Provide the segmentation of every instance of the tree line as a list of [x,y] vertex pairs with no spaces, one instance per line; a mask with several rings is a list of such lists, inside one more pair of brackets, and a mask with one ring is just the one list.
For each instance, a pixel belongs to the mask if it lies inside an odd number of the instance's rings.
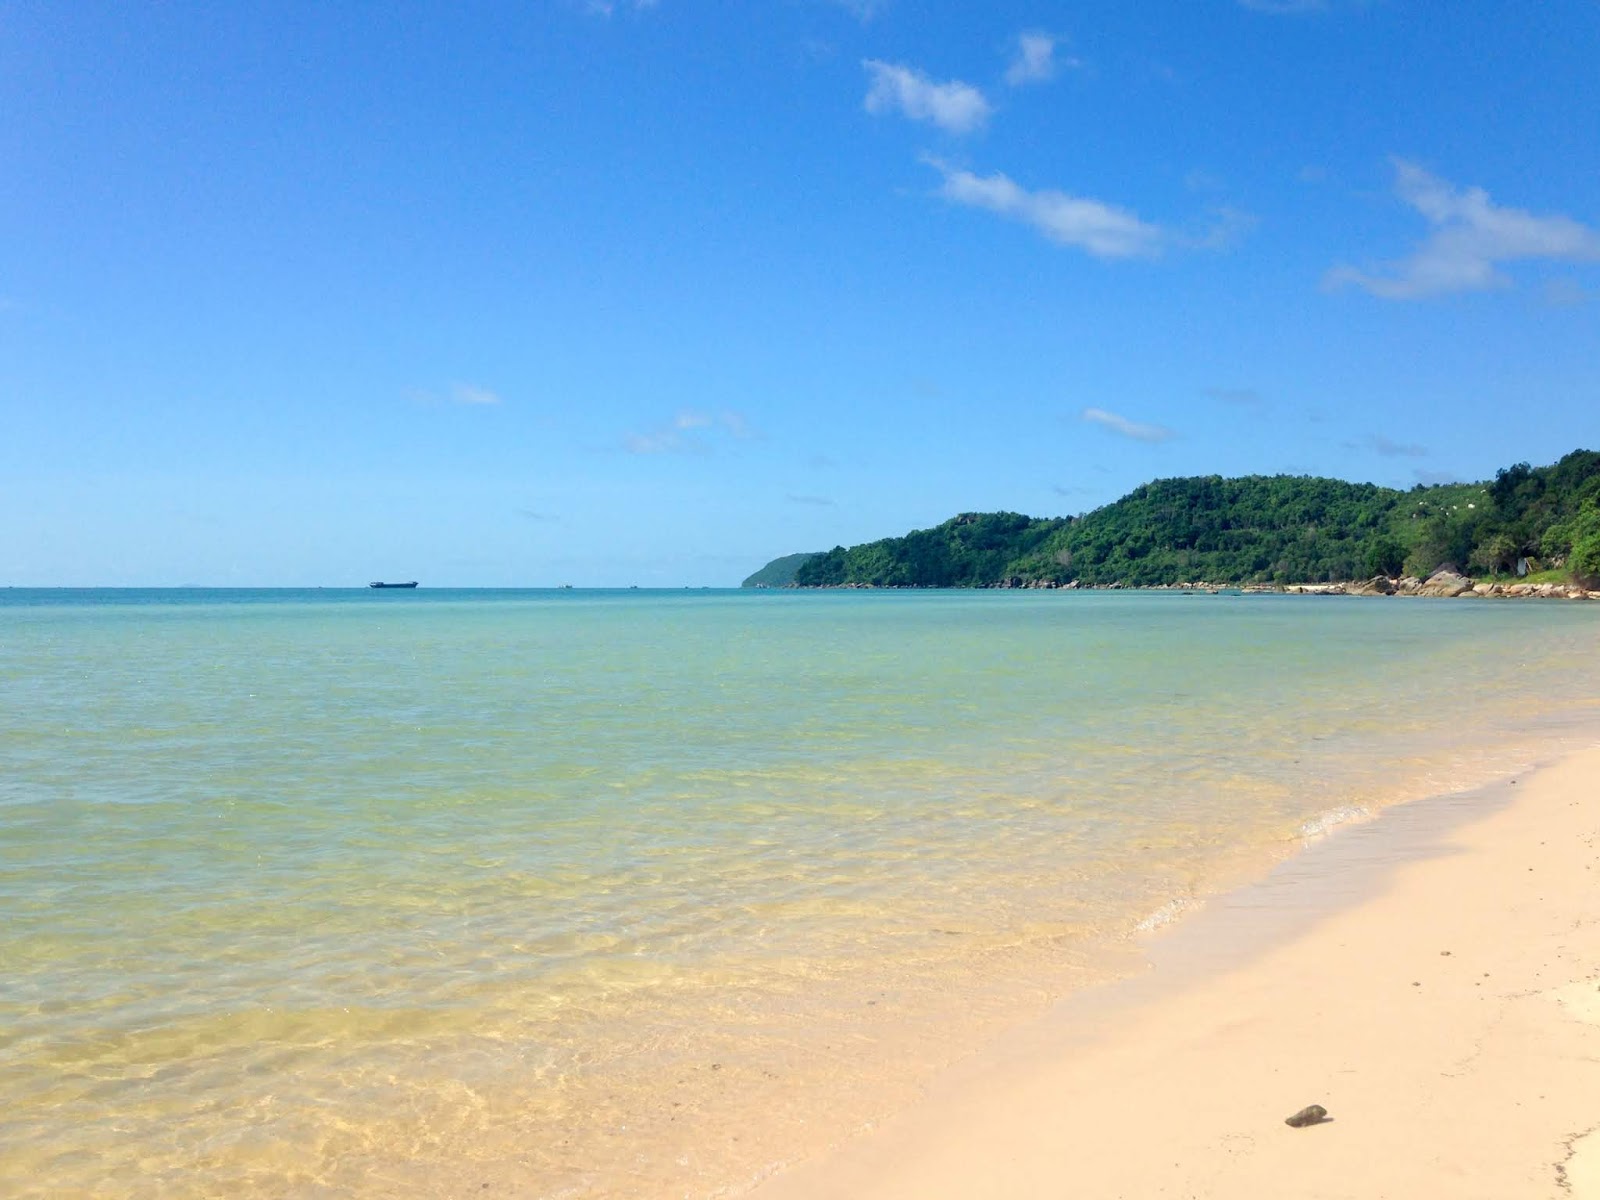
[[1148,586],[1189,582],[1242,583],[1340,582],[1382,575],[1424,577],[1446,564],[1480,577],[1512,574],[1520,565],[1563,570],[1584,581],[1600,581],[1600,452],[1579,450],[1544,468],[1522,463],[1500,470],[1491,482],[1418,486],[1406,491],[1306,476],[1193,477],[1162,479],[1143,485],[1116,502],[1074,518],[1035,518],[1008,512],[962,514],[934,528],[804,557],[794,565],[792,579],[798,586],[987,587],[1037,583]]

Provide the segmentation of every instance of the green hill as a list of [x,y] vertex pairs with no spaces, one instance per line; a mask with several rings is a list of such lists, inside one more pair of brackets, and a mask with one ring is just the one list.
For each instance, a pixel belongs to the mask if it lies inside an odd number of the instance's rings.
[[1403,573],[1424,576],[1446,562],[1480,575],[1506,574],[1525,558],[1590,579],[1600,577],[1600,452],[1576,451],[1550,466],[1532,469],[1526,462],[1500,471],[1493,481],[1395,489],[1314,477],[1276,476],[1174,478],[1147,483],[1114,503],[1078,517],[1039,519],[1012,513],[962,514],[934,528],[848,548],[776,560],[745,583],[791,574],[797,586],[960,587],[1018,586],[1036,582],[1148,586],[1201,580],[1222,583],[1342,581]]
[[773,560],[743,581],[740,587],[753,588],[794,587],[796,571],[805,563],[817,556],[817,552],[790,554]]

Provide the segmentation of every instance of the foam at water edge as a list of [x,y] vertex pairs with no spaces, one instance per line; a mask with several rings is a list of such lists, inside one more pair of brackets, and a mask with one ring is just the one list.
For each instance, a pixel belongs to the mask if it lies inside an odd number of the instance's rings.
[[1315,840],[1328,834],[1340,826],[1370,820],[1373,815],[1369,809],[1356,805],[1346,805],[1324,812],[1302,824],[1300,831],[1301,838],[1307,841]]
[[1198,901],[1190,897],[1182,897],[1167,902],[1138,922],[1135,927],[1135,933],[1149,933],[1168,925],[1198,905]]

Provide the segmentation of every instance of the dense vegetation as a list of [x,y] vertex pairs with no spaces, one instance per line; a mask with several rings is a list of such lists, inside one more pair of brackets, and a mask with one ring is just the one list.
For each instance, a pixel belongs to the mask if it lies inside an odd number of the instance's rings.
[[1423,577],[1445,563],[1481,576],[1510,574],[1521,560],[1565,570],[1584,580],[1600,580],[1600,452],[1576,451],[1548,468],[1517,463],[1486,483],[1420,486],[1404,491],[1313,477],[1180,478],[1152,481],[1110,505],[1075,518],[1037,519],[1013,513],[962,514],[935,528],[853,547],[777,560],[799,586],[977,587],[1036,582],[1147,585],[1187,582],[1319,582],[1408,574]]
[[798,553],[781,557],[770,562],[742,582],[741,587],[785,587],[794,585],[796,573],[800,566],[817,555],[813,553]]

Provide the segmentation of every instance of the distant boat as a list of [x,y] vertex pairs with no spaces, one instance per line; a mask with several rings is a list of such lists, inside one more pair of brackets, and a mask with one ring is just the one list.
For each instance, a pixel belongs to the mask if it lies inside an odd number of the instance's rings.
[[414,589],[418,587],[417,581],[399,582],[375,582],[368,583],[370,588],[379,589]]

